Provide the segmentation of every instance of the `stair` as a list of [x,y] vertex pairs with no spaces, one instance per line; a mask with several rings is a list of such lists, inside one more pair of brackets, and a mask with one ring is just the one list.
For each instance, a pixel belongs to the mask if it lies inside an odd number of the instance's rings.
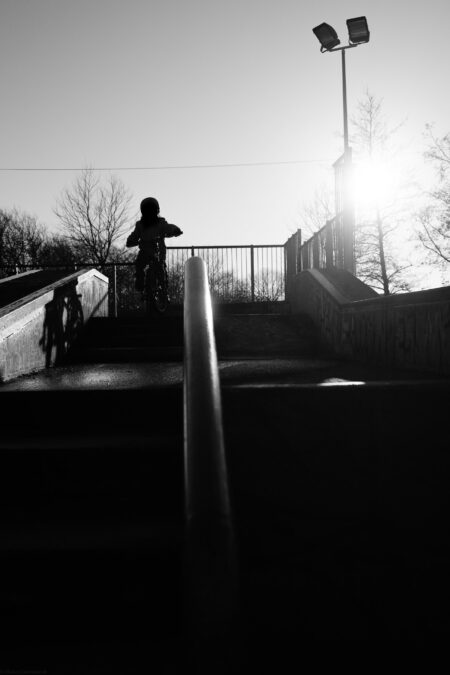
[[222,313],[215,317],[214,323],[217,349],[221,359],[233,357],[243,358],[268,357],[277,357],[286,358],[290,356],[299,357],[304,356],[311,357],[318,353],[317,332],[308,316],[293,317],[284,313]]
[[[240,582],[240,610],[234,626],[236,643],[232,672],[292,672],[314,657],[316,664],[327,657],[335,667],[338,652],[361,673],[374,654],[385,658],[388,646],[448,640],[450,625],[448,618],[450,545],[447,534],[450,468],[447,437],[441,434],[447,416],[449,381],[414,374],[386,372],[337,359],[320,350],[314,328],[305,317],[223,312],[215,316],[227,458],[238,551]],[[182,316],[174,312],[153,321],[135,318],[92,320],[66,366],[1,387],[0,520],[0,651],[3,661],[17,668],[40,668],[87,673],[180,672],[186,669],[186,646],[183,642],[183,495]]]
[[88,323],[80,341],[72,352],[68,362],[73,363],[106,363],[180,361],[183,355],[182,343],[183,339],[183,322],[181,312],[175,312],[161,316],[156,315],[150,319],[141,317],[95,318]]
[[[450,391],[449,381],[417,374],[382,371],[356,363],[349,363],[320,352],[308,321],[304,326],[285,317],[223,317],[218,336],[226,449],[239,556],[241,603],[238,636],[241,673],[270,668],[292,673],[304,664],[307,655],[318,663],[322,658],[335,664],[336,654],[345,654],[346,664],[360,665],[369,653],[385,657],[390,649],[406,644],[422,644],[429,640],[448,642],[450,623],[448,619],[450,542],[446,534],[449,504],[450,464],[447,435],[443,432]],[[298,352],[280,349],[283,338],[299,331]],[[243,334],[242,349],[239,355],[239,336]]]
[[[0,389],[2,412],[2,434],[0,442],[0,552],[2,573],[0,577],[0,662],[19,668],[52,668],[81,672],[142,672],[141,667],[156,668],[160,672],[178,671],[182,608],[183,495],[182,418],[182,387],[160,376],[155,382],[144,377],[151,365],[142,362],[145,349],[153,360],[157,354],[182,354],[182,317],[172,317],[151,327],[144,321],[95,320],[71,357],[71,363],[44,374],[24,378]],[[95,361],[108,354],[117,380],[97,386],[96,376],[106,365]],[[137,379],[133,385],[115,386],[123,367]],[[76,385],[78,371],[84,375]],[[144,340],[151,336],[149,349]]]

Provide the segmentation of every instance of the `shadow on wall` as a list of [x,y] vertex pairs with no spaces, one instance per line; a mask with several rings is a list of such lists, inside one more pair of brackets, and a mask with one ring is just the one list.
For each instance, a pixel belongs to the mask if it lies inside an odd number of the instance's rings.
[[45,315],[42,338],[39,343],[45,353],[46,360],[45,367],[61,365],[69,349],[78,337],[83,327],[84,321],[82,305],[80,299],[82,295],[77,293],[77,280],[55,291],[53,300],[45,306]]

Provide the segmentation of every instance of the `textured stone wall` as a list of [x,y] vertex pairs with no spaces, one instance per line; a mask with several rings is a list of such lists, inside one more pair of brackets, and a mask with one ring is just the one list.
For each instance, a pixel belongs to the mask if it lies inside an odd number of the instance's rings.
[[1,309],[0,314],[0,381],[6,381],[21,375],[56,365],[62,362],[69,348],[77,338],[84,325],[91,316],[106,316],[108,312],[108,278],[95,270],[89,270],[72,274]]
[[291,282],[291,290],[288,299],[294,312],[305,312],[310,315],[319,329],[322,345],[343,356],[384,366],[428,371],[441,374],[450,374],[450,287],[434,289],[412,293],[374,297],[373,291],[367,289],[367,299],[353,299],[352,294],[361,298],[361,282],[355,282],[353,290],[348,278],[343,277],[345,284],[339,281],[339,271],[334,272],[336,279],[330,282],[330,277],[317,270],[308,270],[297,275]]

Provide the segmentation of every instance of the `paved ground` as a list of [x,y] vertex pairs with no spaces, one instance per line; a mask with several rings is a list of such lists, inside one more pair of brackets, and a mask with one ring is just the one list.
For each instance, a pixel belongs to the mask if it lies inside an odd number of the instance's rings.
[[[222,360],[220,364],[221,382],[225,385],[239,384],[244,385],[254,384],[259,385],[282,384],[288,385],[313,383],[325,385],[358,383],[376,381],[430,379],[434,378],[410,372],[393,374],[356,364],[329,360],[293,358],[287,359],[274,358],[270,359],[249,358]],[[97,389],[145,389],[163,386],[181,386],[183,379],[183,364],[178,363],[169,363],[85,364],[61,367],[22,377],[14,381],[0,385],[0,391],[34,390]]]
[[109,363],[105,364],[86,364],[63,366],[38,373],[21,377],[13,381],[0,385],[0,391],[33,390],[98,389],[137,389],[179,385],[182,383],[182,376],[183,366],[179,363]]

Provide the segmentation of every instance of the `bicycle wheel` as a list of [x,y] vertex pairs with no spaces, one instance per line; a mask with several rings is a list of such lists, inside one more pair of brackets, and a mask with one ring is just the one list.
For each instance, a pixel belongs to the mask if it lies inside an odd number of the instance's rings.
[[159,313],[163,313],[166,311],[168,304],[168,300],[166,284],[163,282],[165,281],[161,274],[157,274],[156,285],[155,291],[153,295],[153,303],[155,310]]
[[166,285],[164,279],[160,273],[155,271],[152,267],[147,268],[146,281],[146,295],[147,313],[151,313],[155,311],[160,314],[166,311],[168,303],[168,299]]

